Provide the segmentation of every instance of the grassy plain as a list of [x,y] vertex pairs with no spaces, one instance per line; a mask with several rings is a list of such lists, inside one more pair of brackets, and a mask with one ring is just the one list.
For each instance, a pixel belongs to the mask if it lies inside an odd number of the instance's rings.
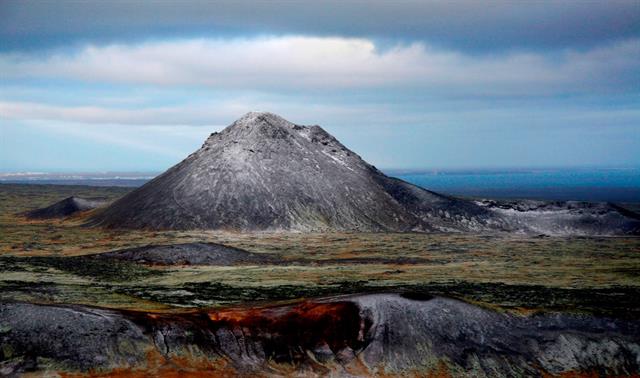
[[[515,235],[485,235],[390,233],[367,234],[355,233],[311,234],[281,233],[242,233],[199,231],[188,232],[107,230],[82,226],[89,214],[53,221],[30,221],[18,214],[24,211],[45,206],[71,195],[118,198],[131,189],[102,187],[0,184],[0,300],[19,300],[43,303],[76,303],[119,308],[169,311],[187,307],[219,306],[260,301],[287,301],[322,295],[374,291],[404,291],[416,295],[443,294],[510,311],[560,310],[593,312],[625,317],[640,316],[640,238],[556,238]],[[147,266],[124,262],[117,263],[85,258],[81,256],[122,248],[152,244],[183,243],[194,241],[217,242],[254,252],[276,255],[281,262],[270,265],[202,266]]]

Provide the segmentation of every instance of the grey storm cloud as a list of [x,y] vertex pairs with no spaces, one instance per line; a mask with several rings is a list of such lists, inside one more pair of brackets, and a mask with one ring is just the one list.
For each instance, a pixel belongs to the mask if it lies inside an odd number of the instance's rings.
[[387,1],[367,0],[306,2],[280,1],[163,1],[145,2],[123,1],[43,1],[5,0],[0,3],[0,48],[7,50],[39,49],[78,43],[111,43],[125,40],[216,35],[273,35],[286,34],[357,37],[425,42],[442,47],[485,53],[498,50],[586,48],[605,43],[638,37],[640,33],[640,0],[593,1],[438,1]]

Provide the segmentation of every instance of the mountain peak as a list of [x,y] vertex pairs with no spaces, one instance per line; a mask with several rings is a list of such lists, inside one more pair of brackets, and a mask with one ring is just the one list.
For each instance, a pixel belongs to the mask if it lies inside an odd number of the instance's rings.
[[440,195],[385,175],[367,163],[319,126],[303,126],[294,124],[275,114],[266,112],[249,112],[221,132],[212,134],[200,149],[161,175],[117,201],[93,217],[89,224],[111,227],[151,229],[270,231],[288,230],[299,231],[463,231],[484,232],[500,230],[557,234],[619,234],[639,232],[640,223],[623,215],[611,207],[603,208],[584,205],[516,203],[532,211],[515,211],[512,205],[494,205]]
[[274,127],[292,128],[296,125],[282,117],[276,114],[268,112],[260,111],[253,111],[247,113],[234,122],[230,127],[238,126],[243,127],[254,127],[264,125],[268,125]]
[[220,133],[214,133],[211,138],[207,141],[208,143],[223,135],[230,137],[239,142],[250,143],[266,139],[287,139],[296,133],[293,131],[300,131],[306,127],[297,125],[273,113],[260,111],[260,112],[255,111],[247,113],[238,119]]
[[266,119],[283,121],[288,122],[282,117],[274,113],[269,112],[265,111],[250,111],[241,116],[236,122],[253,122]]

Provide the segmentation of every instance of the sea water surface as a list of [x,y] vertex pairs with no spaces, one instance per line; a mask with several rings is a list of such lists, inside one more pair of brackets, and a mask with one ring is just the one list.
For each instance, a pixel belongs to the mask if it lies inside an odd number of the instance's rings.
[[456,170],[434,171],[385,171],[388,175],[396,177],[433,191],[468,197],[493,198],[521,198],[555,200],[603,201],[616,202],[640,202],[640,168],[576,168],[574,169],[529,169],[507,170]]
[[[433,191],[465,197],[506,199],[519,198],[554,200],[602,201],[615,202],[640,203],[640,167],[636,168],[574,168],[498,169],[438,170],[431,169],[417,170],[383,170],[386,174],[396,177]],[[136,187],[142,185],[157,175],[157,172],[108,172],[104,173],[0,173],[0,183],[63,184],[69,185],[122,186]]]

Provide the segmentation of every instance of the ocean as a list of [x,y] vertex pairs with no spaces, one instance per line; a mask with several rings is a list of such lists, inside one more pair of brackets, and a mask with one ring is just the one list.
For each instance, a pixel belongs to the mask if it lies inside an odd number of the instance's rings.
[[467,197],[518,199],[570,200],[591,201],[626,202],[640,202],[640,168],[592,168],[588,169],[530,169],[508,170],[459,170],[437,171],[386,171],[388,175],[396,177],[433,191]]
[[[623,203],[640,203],[640,168],[574,168],[572,169],[529,169],[491,170],[487,169],[463,170],[385,170],[386,174],[404,180],[433,191],[464,197],[506,199],[523,198],[553,200],[603,201]],[[39,173],[0,173],[0,183],[60,184],[71,185],[114,186],[138,187],[154,177],[157,173],[137,173],[67,173],[63,174]]]

